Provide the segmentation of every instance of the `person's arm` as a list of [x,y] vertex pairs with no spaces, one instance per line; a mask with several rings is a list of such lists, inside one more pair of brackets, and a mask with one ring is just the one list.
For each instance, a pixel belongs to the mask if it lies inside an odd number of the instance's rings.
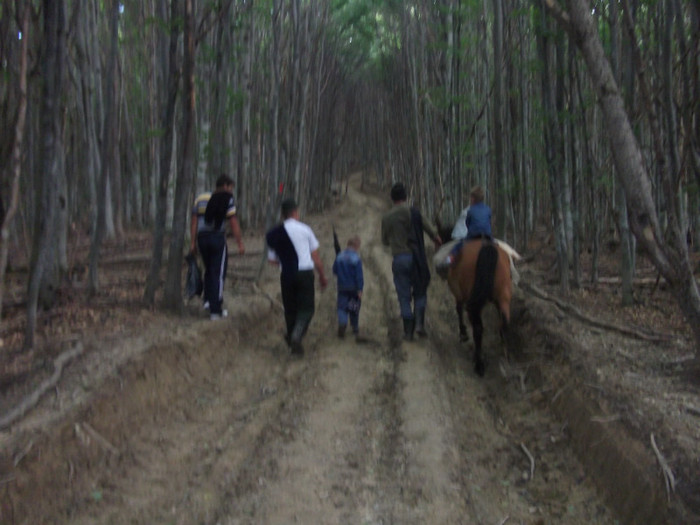
[[390,246],[390,241],[388,235],[388,227],[386,223],[386,219],[382,217],[381,228],[381,234],[382,244],[386,246]]
[[431,239],[435,245],[436,249],[440,247],[442,243],[442,240],[433,227],[423,218],[422,222],[424,231],[426,232]]
[[318,249],[311,252],[311,257],[313,261],[315,268],[319,275],[320,286],[322,290],[326,288],[328,282],[325,275],[323,264],[320,257]]
[[191,233],[190,252],[192,253],[196,253],[196,245],[197,229],[197,225],[198,219],[196,214],[192,214],[191,218],[190,235]]
[[356,280],[357,280],[358,298],[362,299],[362,296],[364,285],[363,268],[361,259],[358,262]]
[[268,246],[267,259],[269,264],[279,267],[280,266],[280,262],[278,257],[274,249]]
[[233,235],[236,240],[238,247],[239,254],[245,254],[245,248],[243,243],[241,231],[238,219],[234,214],[229,218],[229,222]]

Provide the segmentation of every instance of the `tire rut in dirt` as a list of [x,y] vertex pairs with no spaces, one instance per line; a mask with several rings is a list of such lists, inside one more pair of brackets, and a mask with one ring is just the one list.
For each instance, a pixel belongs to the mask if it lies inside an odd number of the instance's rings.
[[[505,518],[527,520],[539,517],[546,523],[615,523],[615,519],[571,449],[565,425],[555,419],[543,402],[537,373],[518,361],[518,348],[510,345],[511,353],[505,360],[505,347],[498,334],[498,321],[495,309],[490,305],[484,310],[484,353],[488,363],[485,378],[474,376],[471,359],[474,342],[458,343],[457,320],[452,301],[435,288],[431,300],[436,310],[431,340],[445,383],[454,416],[454,422],[461,452],[459,471],[477,521],[498,521]],[[519,342],[518,326],[511,326],[508,341]],[[484,494],[495,495],[494,501],[485,501]]]
[[122,367],[116,377],[103,386],[90,407],[73,416],[60,428],[36,441],[31,452],[21,463],[14,494],[5,493],[6,503],[13,504],[19,523],[41,523],[50,518],[52,523],[97,523],[170,522],[175,515],[181,523],[206,522],[217,514],[229,489],[225,481],[229,471],[246,462],[266,424],[276,420],[281,410],[278,392],[286,392],[294,380],[294,373],[289,377],[285,359],[271,359],[263,354],[275,346],[273,341],[236,341],[240,332],[223,323],[219,327],[203,324],[201,333],[190,340],[152,348],[139,360]]

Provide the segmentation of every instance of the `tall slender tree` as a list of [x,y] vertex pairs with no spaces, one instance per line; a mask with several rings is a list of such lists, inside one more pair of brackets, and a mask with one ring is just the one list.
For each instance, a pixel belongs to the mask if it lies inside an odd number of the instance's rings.
[[63,0],[45,0],[43,4],[44,26],[44,47],[42,55],[42,73],[43,81],[41,118],[42,130],[41,157],[41,177],[37,189],[40,207],[36,217],[36,226],[33,246],[31,270],[28,290],[27,321],[25,336],[25,347],[33,348],[39,300],[41,296],[42,307],[50,307],[60,279],[56,257],[57,253],[56,217],[58,213],[60,190],[59,183],[61,176],[63,147],[61,119],[63,112],[63,83],[66,60],[66,28],[65,5]]
[[619,180],[625,192],[631,229],[660,273],[669,283],[679,304],[695,335],[697,360],[700,360],[700,296],[689,258],[686,236],[680,230],[681,219],[678,215],[678,208],[672,205],[676,200],[675,188],[668,173],[664,173],[663,190],[668,209],[669,225],[666,235],[661,227],[648,174],[637,139],[633,131],[612,71],[594,24],[588,0],[568,0],[568,11],[563,11],[554,0],[545,0],[549,11],[568,32],[572,40],[582,53],[596,90],[603,115]]
[[28,42],[29,18],[31,6],[29,2],[24,2],[21,12],[18,13],[19,33],[21,40],[19,59],[19,67],[17,79],[18,101],[17,116],[15,125],[11,157],[11,192],[7,207],[0,218],[2,222],[0,226],[0,318],[2,318],[2,306],[4,295],[5,277],[8,259],[10,236],[10,230],[18,209],[21,165],[22,144],[25,130],[27,101]]

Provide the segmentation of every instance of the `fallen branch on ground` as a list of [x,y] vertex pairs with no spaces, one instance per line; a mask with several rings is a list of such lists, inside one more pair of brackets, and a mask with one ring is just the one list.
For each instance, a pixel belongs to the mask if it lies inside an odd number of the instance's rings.
[[54,371],[52,375],[41,383],[32,393],[27,396],[14,408],[0,418],[0,429],[4,429],[26,414],[29,410],[35,406],[46,392],[57,384],[62,374],[62,370],[68,362],[82,353],[84,348],[81,342],[77,342],[75,346],[58,356],[54,361]]
[[283,312],[284,308],[282,304],[274,298],[264,291],[254,282],[253,287],[254,291],[266,297],[270,302],[273,307],[277,308],[278,311]]
[[80,431],[80,428],[84,429],[90,437],[109,452],[117,456],[121,455],[120,454],[119,450],[87,423],[76,423],[76,431]]
[[689,404],[683,404],[685,411],[691,414],[696,416],[700,416],[700,409],[696,407]]
[[530,475],[529,480],[532,480],[534,476],[535,465],[535,461],[534,458],[525,445],[521,441],[520,446],[523,451],[527,456],[529,458],[530,464]]
[[664,477],[665,484],[666,488],[667,496],[670,502],[670,493],[675,491],[675,484],[676,484],[674,475],[666,460],[660,452],[656,444],[654,435],[655,434],[651,433],[650,438],[652,447],[661,466]]
[[528,291],[539,298],[553,303],[565,312],[584,322],[594,327],[617,332],[638,339],[655,342],[664,342],[673,340],[673,335],[669,334],[648,334],[643,332],[636,328],[629,328],[601,321],[588,316],[572,305],[561,300],[551,296],[533,284],[522,282],[520,287]]

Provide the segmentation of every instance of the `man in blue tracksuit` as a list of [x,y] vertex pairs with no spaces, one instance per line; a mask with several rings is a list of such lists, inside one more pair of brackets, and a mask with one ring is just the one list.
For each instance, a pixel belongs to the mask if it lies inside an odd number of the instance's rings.
[[349,319],[354,335],[357,336],[359,332],[359,312],[364,284],[362,262],[358,252],[361,244],[359,236],[353,236],[348,240],[347,248],[338,254],[334,262],[332,270],[337,279],[337,302],[338,336],[343,339]]
[[210,312],[210,319],[216,320],[227,316],[227,311],[222,308],[224,284],[227,271],[228,253],[226,238],[226,223],[228,223],[237,242],[239,254],[246,253],[237,216],[237,210],[232,192],[234,186],[233,181],[227,174],[223,174],[216,180],[216,190],[212,193],[203,193],[198,196],[192,209],[191,230],[191,241],[190,252],[194,254],[197,247],[205,265],[204,282],[204,301]]

